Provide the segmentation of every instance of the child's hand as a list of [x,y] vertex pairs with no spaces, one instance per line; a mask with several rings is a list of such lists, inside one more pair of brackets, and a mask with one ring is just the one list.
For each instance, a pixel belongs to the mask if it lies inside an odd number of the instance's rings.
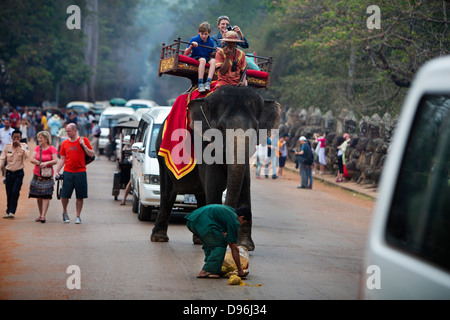
[[195,47],[199,46],[198,45],[198,43],[194,41],[193,43],[192,41],[192,45]]

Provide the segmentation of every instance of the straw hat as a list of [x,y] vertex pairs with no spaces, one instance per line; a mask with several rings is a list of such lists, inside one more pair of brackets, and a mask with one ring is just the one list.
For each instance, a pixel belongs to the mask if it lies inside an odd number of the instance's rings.
[[221,41],[226,42],[245,42],[245,41],[240,39],[238,35],[235,31],[227,31],[222,39],[220,39]]

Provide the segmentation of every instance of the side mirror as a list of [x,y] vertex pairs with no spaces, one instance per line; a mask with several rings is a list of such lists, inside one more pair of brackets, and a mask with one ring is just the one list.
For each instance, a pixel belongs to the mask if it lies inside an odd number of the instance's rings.
[[138,143],[134,143],[131,148],[132,152],[136,152],[143,153],[145,152],[145,147],[144,147],[142,142],[136,142]]

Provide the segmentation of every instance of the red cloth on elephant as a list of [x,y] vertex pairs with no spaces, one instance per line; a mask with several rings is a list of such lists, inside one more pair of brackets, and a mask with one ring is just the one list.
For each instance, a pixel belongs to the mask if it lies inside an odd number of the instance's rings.
[[[203,98],[210,94],[215,90],[217,81],[213,81],[211,84],[211,91],[203,93],[199,93],[197,89],[190,93],[178,96],[166,120],[164,127],[162,128],[163,132],[161,146],[158,155],[164,157],[167,168],[172,172],[177,179],[180,179],[186,175],[194,169],[196,164],[196,159],[194,151],[194,145],[190,139],[191,134],[189,114],[187,107],[190,101],[199,98]],[[178,129],[183,129],[180,131],[173,132]]]

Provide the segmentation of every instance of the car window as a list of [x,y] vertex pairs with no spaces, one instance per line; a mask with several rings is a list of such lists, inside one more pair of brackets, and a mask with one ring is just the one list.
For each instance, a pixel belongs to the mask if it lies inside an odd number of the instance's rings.
[[156,140],[158,136],[161,125],[162,124],[154,124],[152,128],[152,130],[150,138],[150,142],[148,150],[148,156],[152,158],[156,158],[157,157],[156,150]]
[[148,123],[146,121],[142,120],[141,120],[139,125],[138,130],[136,137],[136,142],[142,142],[145,136],[144,133],[145,133],[148,126]]
[[425,95],[421,100],[406,147],[397,182],[386,230],[386,241],[391,245],[433,263],[442,268],[450,271],[450,95]]

